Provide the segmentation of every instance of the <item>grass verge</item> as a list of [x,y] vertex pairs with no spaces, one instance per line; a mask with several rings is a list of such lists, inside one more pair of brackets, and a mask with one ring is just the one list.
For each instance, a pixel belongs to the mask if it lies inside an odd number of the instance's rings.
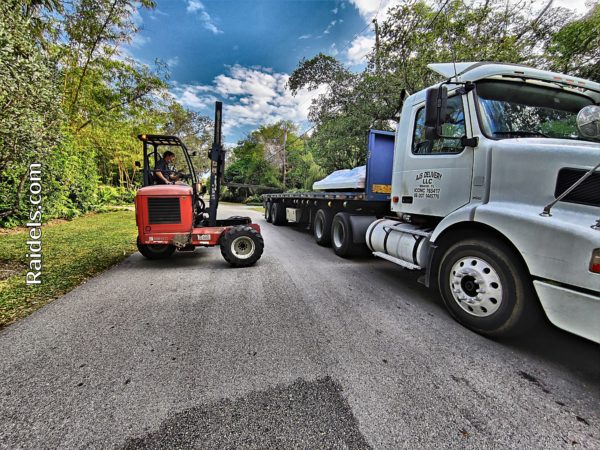
[[90,277],[117,263],[135,250],[136,229],[134,212],[125,210],[98,214],[92,214],[66,222],[42,226],[42,246],[43,264],[41,285],[25,285],[25,275],[28,269],[28,248],[26,244],[28,237],[27,231],[21,231],[0,235],[0,267],[8,277],[0,282],[0,328],[35,311],[50,301],[66,293]]

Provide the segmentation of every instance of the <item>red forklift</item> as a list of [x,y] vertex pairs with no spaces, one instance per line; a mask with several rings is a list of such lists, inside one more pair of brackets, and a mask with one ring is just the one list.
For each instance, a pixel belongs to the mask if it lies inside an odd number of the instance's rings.
[[[143,187],[138,190],[135,198],[136,222],[138,229],[137,246],[141,254],[149,259],[161,259],[170,257],[175,251],[194,251],[196,247],[213,247],[219,245],[223,257],[233,267],[247,267],[256,263],[263,253],[264,244],[259,225],[252,223],[251,218],[237,216],[226,219],[217,219],[217,212],[225,153],[223,149],[221,132],[222,118],[222,103],[216,101],[214,129],[214,139],[209,155],[211,161],[209,203],[208,208],[202,198],[206,190],[199,182],[197,174],[192,163],[192,158],[197,152],[190,153],[182,141],[176,136],[142,134],[137,137],[143,142]],[[157,176],[155,168],[166,150],[180,156],[188,170],[159,170],[171,184],[164,184],[164,178]]]

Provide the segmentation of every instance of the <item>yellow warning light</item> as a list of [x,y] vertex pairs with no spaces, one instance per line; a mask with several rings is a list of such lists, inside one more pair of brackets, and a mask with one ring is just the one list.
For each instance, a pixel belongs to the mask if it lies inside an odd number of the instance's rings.
[[142,134],[141,137],[142,140],[146,140],[147,138],[146,134]]

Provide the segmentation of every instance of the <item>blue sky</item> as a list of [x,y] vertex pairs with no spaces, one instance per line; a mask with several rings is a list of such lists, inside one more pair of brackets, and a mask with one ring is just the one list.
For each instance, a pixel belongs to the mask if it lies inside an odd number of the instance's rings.
[[283,119],[296,121],[302,130],[310,126],[306,118],[310,101],[318,92],[302,92],[293,98],[286,87],[287,78],[303,57],[310,58],[321,52],[337,57],[358,71],[364,61],[364,55],[372,45],[370,28],[366,26],[381,4],[385,6],[391,0],[158,0],[156,10],[140,9],[135,18],[141,30],[127,50],[133,56],[143,62],[150,63],[158,58],[168,63],[171,74],[172,93],[180,103],[189,108],[211,116],[214,100],[221,100],[225,103],[224,128],[226,141],[232,144],[263,123],[271,123]]
[[[171,92],[177,100],[186,107],[211,116],[215,99],[224,101],[224,134],[226,142],[232,144],[263,123],[272,123],[282,119],[295,121],[303,131],[310,126],[307,115],[311,100],[322,91],[312,92],[304,91],[293,97],[286,87],[287,79],[302,58],[310,58],[321,52],[334,56],[355,71],[364,67],[364,57],[374,44],[372,19],[384,20],[389,8],[404,0],[157,0],[157,7],[153,10],[139,9],[133,17],[141,30],[126,50],[130,55],[145,63],[151,63],[157,58],[167,63],[171,73]],[[553,4],[583,10],[586,0],[555,0]],[[542,8],[548,0],[537,0]]]

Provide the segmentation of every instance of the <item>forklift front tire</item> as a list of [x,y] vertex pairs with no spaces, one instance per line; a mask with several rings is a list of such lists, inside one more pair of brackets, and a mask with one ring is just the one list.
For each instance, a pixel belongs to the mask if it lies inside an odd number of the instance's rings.
[[264,242],[260,233],[250,226],[242,225],[238,225],[227,230],[222,236],[220,240],[220,247],[223,258],[233,267],[247,267],[255,264],[262,255],[264,247]]
[[145,257],[149,259],[164,259],[170,257],[175,251],[175,246],[168,244],[157,244],[151,245],[145,244],[141,244],[138,236],[137,243],[137,247],[141,254]]

